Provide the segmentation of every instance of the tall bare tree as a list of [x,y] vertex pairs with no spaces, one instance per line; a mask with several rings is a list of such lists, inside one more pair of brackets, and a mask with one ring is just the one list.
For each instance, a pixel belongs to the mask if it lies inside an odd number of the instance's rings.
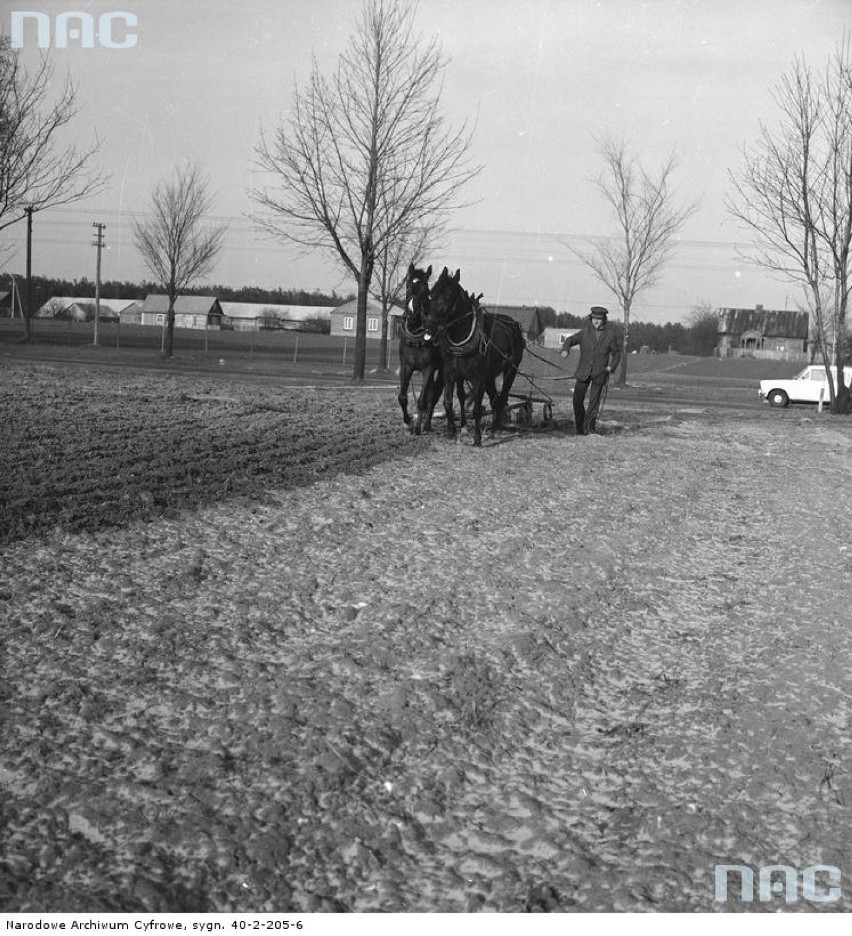
[[466,127],[450,129],[439,112],[439,81],[446,64],[436,39],[424,40],[414,30],[415,6],[399,0],[366,0],[347,48],[341,53],[334,75],[322,77],[315,60],[307,86],[295,89],[289,117],[280,121],[269,138],[262,130],[255,152],[257,165],[272,176],[271,185],[250,191],[260,211],[254,218],[271,233],[297,244],[307,251],[326,251],[357,280],[356,341],[353,380],[363,381],[366,356],[367,301],[377,260],[400,238],[435,216],[445,216],[460,205],[461,189],[480,169],[468,165],[470,135]]
[[226,226],[205,226],[203,222],[212,205],[208,182],[196,165],[176,166],[172,179],[160,181],[154,189],[147,219],[133,221],[134,239],[146,265],[156,282],[161,284],[168,297],[166,357],[172,357],[175,319],[175,303],[179,295],[195,281],[210,271],[221,248]]
[[42,57],[37,68],[30,75],[21,64],[19,50],[13,49],[7,37],[0,37],[0,230],[21,219],[28,208],[36,211],[83,199],[98,192],[106,182],[104,174],[92,166],[92,159],[98,149],[97,142],[87,148],[61,144],[61,132],[79,113],[75,88],[68,76],[55,91],[53,62],[47,57]]
[[821,73],[814,72],[802,56],[796,56],[788,73],[783,76],[772,92],[781,117],[774,130],[761,124],[759,139],[750,150],[744,148],[742,165],[737,172],[729,171],[732,192],[727,201],[728,210],[751,234],[750,248],[742,257],[803,288],[804,304],[815,318],[814,328],[829,376],[832,412],[850,412],[850,395],[841,377],[847,354],[846,321],[849,298],[852,249],[852,52],[847,34]]
[[658,284],[674,249],[674,237],[685,222],[697,209],[697,202],[677,204],[671,187],[672,177],[677,167],[677,158],[673,152],[654,175],[650,174],[628,150],[626,143],[605,138],[598,142],[605,168],[595,181],[596,186],[609,205],[618,229],[618,235],[593,242],[584,250],[569,247],[589,268],[600,281],[615,297],[623,313],[623,349],[617,383],[626,384],[631,309],[636,298],[640,293]]
[[8,38],[0,36],[0,231],[27,217],[27,306],[25,317],[27,337],[31,338],[30,278],[32,217],[34,212],[80,200],[95,194],[106,184],[107,176],[92,164],[99,143],[83,149],[72,143],[62,144],[62,132],[78,114],[76,90],[68,76],[61,85],[54,84],[54,64],[44,55],[33,72],[28,73],[21,62],[19,51],[13,48]]

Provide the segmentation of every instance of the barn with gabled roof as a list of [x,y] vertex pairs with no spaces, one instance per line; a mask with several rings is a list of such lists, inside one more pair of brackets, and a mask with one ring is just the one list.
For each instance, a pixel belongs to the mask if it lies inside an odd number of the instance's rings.
[[754,309],[734,308],[719,308],[718,339],[717,348],[721,357],[751,355],[762,357],[797,359],[807,356],[809,335],[809,313],[796,310],[768,310],[757,304]]

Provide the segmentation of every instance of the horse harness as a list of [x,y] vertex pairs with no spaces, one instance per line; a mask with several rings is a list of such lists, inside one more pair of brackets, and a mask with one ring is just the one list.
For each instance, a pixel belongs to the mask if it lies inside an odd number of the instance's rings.
[[[472,308],[454,317],[449,317],[435,329],[435,335],[427,335],[431,340],[436,340],[441,331],[446,331],[450,325],[460,322],[467,316],[471,316],[471,327],[466,337],[457,342],[447,336],[448,354],[457,357],[465,357],[477,354],[483,358],[492,349],[504,359],[509,361],[509,356],[495,345],[493,337],[494,328],[498,326],[509,327],[500,320],[496,314],[487,312],[480,304],[478,297],[465,293]],[[490,334],[484,327],[485,316],[490,316],[492,325]],[[459,300],[458,294],[449,312],[454,312]],[[518,324],[512,321],[513,325]]]

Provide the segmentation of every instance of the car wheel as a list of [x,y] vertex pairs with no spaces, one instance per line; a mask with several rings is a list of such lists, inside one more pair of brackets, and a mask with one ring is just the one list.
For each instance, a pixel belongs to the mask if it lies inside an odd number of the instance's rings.
[[785,407],[789,404],[789,399],[786,393],[782,390],[771,390],[768,396],[768,400],[771,406],[778,407]]

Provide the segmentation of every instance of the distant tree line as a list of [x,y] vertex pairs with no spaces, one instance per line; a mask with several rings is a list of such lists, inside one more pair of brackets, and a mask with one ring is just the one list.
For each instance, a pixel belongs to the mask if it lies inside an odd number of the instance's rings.
[[[643,322],[631,322],[628,347],[629,351],[646,349],[658,353],[675,353],[699,356],[713,356],[718,340],[718,321],[716,315],[707,303],[701,303],[692,310],[688,317],[687,324],[669,322],[663,325]],[[552,306],[537,307],[543,327],[581,328],[586,317],[569,313],[556,313]]]

